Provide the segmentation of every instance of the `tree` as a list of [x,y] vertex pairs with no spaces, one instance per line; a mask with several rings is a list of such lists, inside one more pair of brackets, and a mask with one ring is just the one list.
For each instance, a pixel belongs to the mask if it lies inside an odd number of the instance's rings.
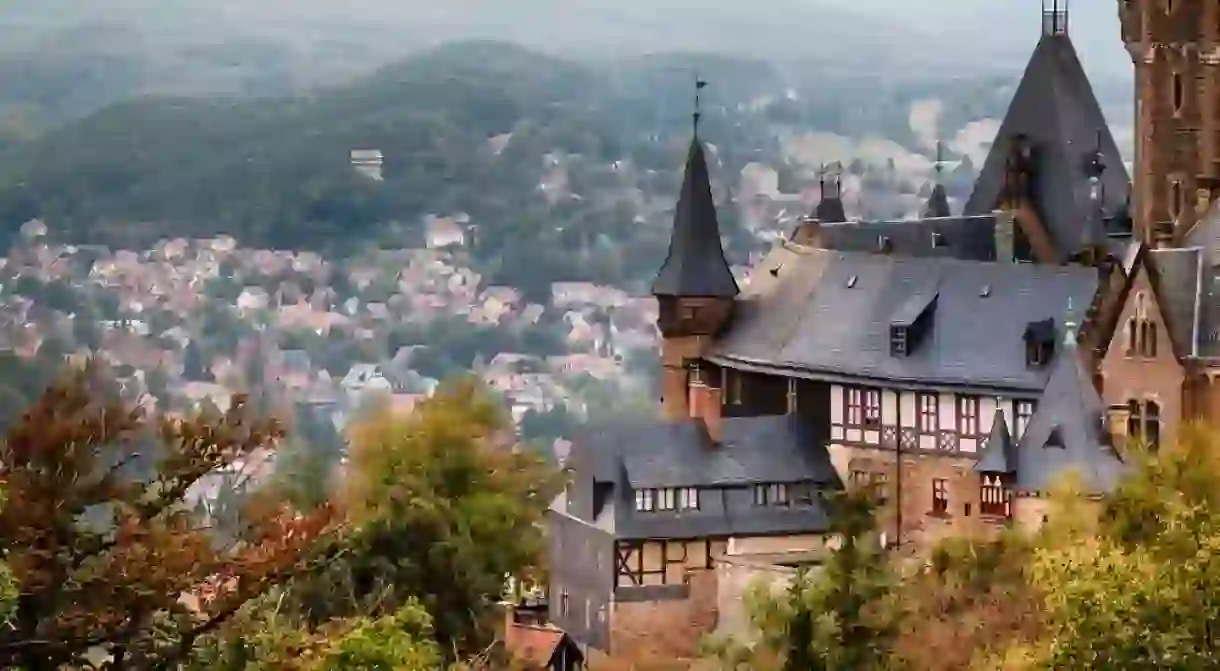
[[828,499],[831,517],[831,533],[841,541],[823,566],[800,570],[782,595],[776,596],[767,584],[754,585],[748,594],[747,612],[758,639],[752,646],[733,640],[709,641],[709,648],[728,669],[778,669],[794,671],[883,668],[899,629],[899,619],[889,597],[897,585],[889,560],[876,535],[871,501],[865,493],[838,493]]
[[274,421],[250,418],[239,395],[225,415],[179,419],[166,416],[147,417],[141,409],[126,406],[93,366],[70,373],[50,387],[8,434],[0,450],[9,502],[0,513],[0,546],[6,548],[19,594],[11,626],[0,632],[0,667],[37,670],[83,665],[86,656],[109,655],[111,668],[167,669],[187,657],[200,638],[230,619],[243,604],[304,569],[332,528],[328,510],[305,517],[265,497],[253,499],[234,544],[221,544],[189,510],[185,499],[208,477],[275,445],[283,433]]
[[414,596],[433,618],[437,642],[444,651],[462,654],[482,649],[490,636],[493,606],[502,593],[506,576],[528,577],[537,569],[543,548],[542,521],[549,504],[561,487],[560,479],[531,450],[516,450],[504,439],[511,432],[501,410],[477,383],[466,379],[447,382],[407,418],[383,414],[354,429],[349,463],[339,499],[353,530],[335,562],[294,589],[294,597],[313,622],[354,615],[377,617],[391,613]]
[[1174,445],[1162,446],[1156,455],[1128,449],[1128,459],[1135,469],[1102,504],[1100,511],[1066,485],[1050,515],[1050,523],[1033,561],[1033,580],[1045,587],[1042,603],[1047,619],[1046,631],[1036,644],[1015,649],[1009,656],[1021,660],[1030,668],[1214,669],[1220,631],[1220,553],[1220,440],[1214,428],[1186,427]]

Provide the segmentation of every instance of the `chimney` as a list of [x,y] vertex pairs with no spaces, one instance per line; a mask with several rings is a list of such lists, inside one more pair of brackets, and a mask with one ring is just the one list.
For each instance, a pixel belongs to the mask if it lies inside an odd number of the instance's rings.
[[719,443],[721,438],[721,411],[722,393],[721,389],[714,387],[705,380],[706,371],[698,371],[692,378],[690,389],[690,417],[702,421],[708,434],[714,442]]
[[792,242],[803,245],[817,247],[821,247],[821,223],[818,218],[810,216],[805,216],[792,234],[791,238]]
[[1112,444],[1116,448],[1121,448],[1128,437],[1128,424],[1130,417],[1130,410],[1128,406],[1124,405],[1111,405],[1107,410],[1107,422]]
[[1010,263],[1014,261],[1015,211],[1005,209],[1003,210],[995,210],[994,243],[997,261],[1003,263]]
[[707,433],[714,443],[719,444],[722,439],[722,390],[718,388],[707,387],[707,392],[702,409],[702,417]]

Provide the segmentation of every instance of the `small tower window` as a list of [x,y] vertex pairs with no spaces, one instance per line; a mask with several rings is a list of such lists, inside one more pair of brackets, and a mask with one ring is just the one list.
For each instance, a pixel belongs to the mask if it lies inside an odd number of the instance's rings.
[[1172,86],[1173,108],[1175,114],[1179,114],[1182,110],[1184,103],[1185,89],[1181,74],[1175,71],[1172,76]]
[[1168,205],[1171,217],[1175,219],[1180,215],[1182,208],[1183,191],[1181,181],[1175,178],[1170,184],[1170,192]]

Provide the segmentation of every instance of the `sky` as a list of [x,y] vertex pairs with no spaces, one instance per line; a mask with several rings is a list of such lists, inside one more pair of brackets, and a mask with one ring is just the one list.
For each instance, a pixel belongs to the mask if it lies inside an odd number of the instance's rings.
[[[327,39],[326,31],[363,26],[370,38],[386,44],[393,56],[446,40],[467,37],[497,37],[553,51],[619,55],[651,51],[696,50],[777,58],[820,56],[833,59],[852,51],[886,54],[885,63],[922,63],[935,56],[938,66],[962,68],[1021,65],[1039,36],[1043,0],[0,0],[0,38],[4,38],[4,23],[32,19],[61,25],[84,19],[150,24],[170,33],[205,38],[241,30],[287,38]],[[1119,41],[1118,0],[1075,0],[1071,9],[1073,37],[1089,74],[1129,76],[1131,65]]]

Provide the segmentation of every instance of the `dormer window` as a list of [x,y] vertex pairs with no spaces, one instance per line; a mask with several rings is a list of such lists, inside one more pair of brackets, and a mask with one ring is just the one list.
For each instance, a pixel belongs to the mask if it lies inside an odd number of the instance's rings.
[[902,325],[892,325],[890,331],[891,338],[890,342],[891,356],[908,356],[908,341],[909,327]]
[[1054,352],[1055,334],[1055,326],[1053,318],[1036,322],[1028,323],[1024,336],[1025,354],[1027,366],[1040,367],[1049,364]]
[[1046,439],[1045,446],[1048,447],[1064,448],[1064,443],[1062,433],[1059,427],[1054,427]]
[[893,247],[891,239],[887,236],[878,236],[877,241],[877,251],[881,253],[887,254],[893,251]]

